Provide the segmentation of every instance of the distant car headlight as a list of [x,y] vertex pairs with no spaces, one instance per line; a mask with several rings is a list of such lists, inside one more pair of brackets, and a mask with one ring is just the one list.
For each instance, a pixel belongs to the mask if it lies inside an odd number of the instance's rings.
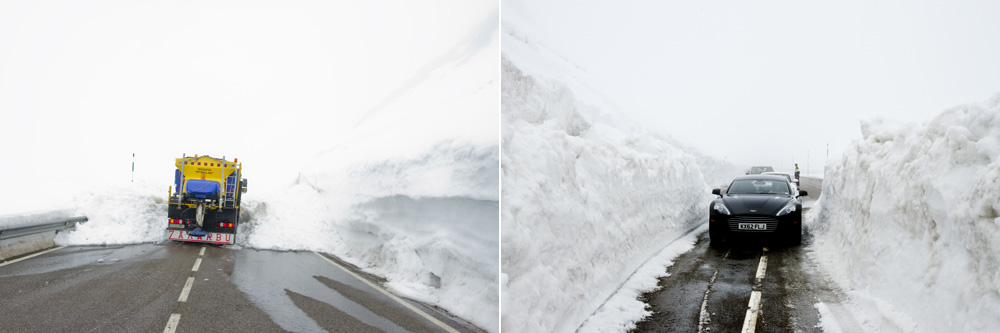
[[778,212],[775,216],[783,216],[795,211],[796,211],[796,206],[795,202],[791,202],[785,206],[780,210]]
[[726,207],[722,204],[715,204],[713,208],[716,211],[724,215],[731,215],[731,214],[727,207]]

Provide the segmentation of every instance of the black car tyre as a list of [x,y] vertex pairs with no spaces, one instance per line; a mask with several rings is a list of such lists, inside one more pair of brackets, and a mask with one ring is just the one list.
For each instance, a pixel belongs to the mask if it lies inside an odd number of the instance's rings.
[[725,245],[726,239],[726,231],[721,223],[715,223],[717,224],[710,223],[709,228],[710,246],[717,248],[721,247]]
[[795,223],[789,230],[787,237],[787,241],[790,246],[797,246],[801,245],[802,239],[802,222],[798,223]]

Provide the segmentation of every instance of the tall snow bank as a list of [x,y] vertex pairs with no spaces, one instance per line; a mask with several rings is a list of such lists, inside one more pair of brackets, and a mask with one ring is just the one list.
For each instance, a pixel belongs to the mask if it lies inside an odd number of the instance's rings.
[[889,304],[893,308],[882,312],[898,314],[889,320],[907,331],[988,331],[1000,326],[1000,229],[1000,94],[982,105],[966,105],[947,110],[925,125],[894,123],[882,119],[862,123],[863,139],[854,142],[837,162],[828,164],[813,231],[816,235],[815,251],[823,266],[850,293]]
[[76,230],[58,233],[54,241],[60,245],[112,245],[131,244],[162,241],[165,236],[168,187],[142,181],[134,183],[95,188],[77,195],[73,200],[75,207],[71,209],[73,216],[87,216],[89,221],[77,224]]
[[335,149],[322,156],[282,194],[251,206],[245,238],[240,241],[253,248],[283,250],[312,250],[331,253],[369,272],[385,277],[390,287],[410,297],[439,306],[491,331],[498,330],[498,275],[499,239],[497,222],[499,209],[498,146],[447,141],[432,146],[416,155],[366,163],[344,163],[342,157],[351,155],[350,149]]
[[499,51],[496,15],[485,17],[481,26],[463,42],[426,65],[382,103],[370,110],[343,140],[332,143],[303,168],[294,182],[280,193],[259,196],[260,202],[251,207],[252,221],[244,224],[246,237],[242,243],[255,248],[285,250],[315,250],[333,254],[369,272],[386,277],[388,286],[409,297],[439,306],[489,331],[499,331],[499,229],[499,150],[496,118],[499,84],[496,69]]
[[502,228],[501,287],[504,330],[519,332],[567,332],[575,330],[617,290],[639,266],[680,235],[703,222],[711,196],[697,163],[697,158],[666,142],[646,133],[626,133],[601,123],[590,123],[576,111],[583,106],[565,85],[523,74],[519,67],[504,56],[501,60],[502,192],[501,224]]

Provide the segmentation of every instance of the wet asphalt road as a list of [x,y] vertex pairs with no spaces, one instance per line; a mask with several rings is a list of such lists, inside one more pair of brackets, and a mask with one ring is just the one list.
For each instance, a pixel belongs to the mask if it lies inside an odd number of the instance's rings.
[[[648,304],[653,314],[637,324],[635,332],[726,332],[741,331],[744,327],[751,301],[751,292],[760,292],[760,300],[755,325],[748,325],[760,332],[808,332],[819,331],[819,314],[814,305],[819,301],[836,304],[838,297],[830,282],[822,279],[815,266],[808,258],[805,249],[814,240],[805,227],[802,246],[788,247],[771,240],[743,240],[723,248],[710,248],[708,233],[702,234],[692,250],[678,257],[667,271],[670,276],[660,277],[657,290],[643,294],[640,298]],[[820,194],[819,184],[803,182],[803,189],[811,194],[803,200],[805,213]],[[762,255],[767,257],[763,277],[757,278]]]
[[[381,282],[328,255],[321,256],[312,252],[279,252],[229,248],[210,245],[165,242],[160,244],[72,247],[63,248],[18,262],[0,267],[0,330],[8,332],[161,332],[173,325],[177,332],[269,332],[292,331],[371,332],[442,332],[447,330],[372,287],[330,262],[335,262],[362,278],[381,287]],[[408,304],[459,332],[477,332],[481,330],[440,310],[404,299]],[[186,300],[181,301],[185,289],[189,290]]]

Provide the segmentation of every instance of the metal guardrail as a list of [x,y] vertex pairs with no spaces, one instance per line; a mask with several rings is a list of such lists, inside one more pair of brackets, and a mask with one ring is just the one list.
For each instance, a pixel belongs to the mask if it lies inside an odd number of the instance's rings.
[[51,231],[55,231],[73,228],[75,228],[76,223],[83,223],[88,221],[86,216],[78,216],[55,221],[30,223],[21,225],[7,226],[0,226],[0,240],[23,236],[33,234]]

